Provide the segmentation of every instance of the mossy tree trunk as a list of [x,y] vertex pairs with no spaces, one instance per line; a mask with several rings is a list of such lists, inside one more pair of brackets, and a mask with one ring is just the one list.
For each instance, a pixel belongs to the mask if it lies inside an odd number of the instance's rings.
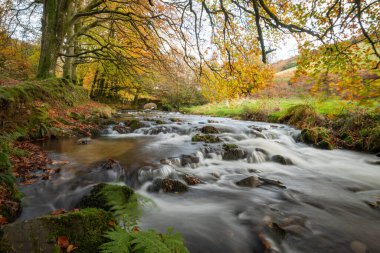
[[46,78],[55,76],[55,72],[57,64],[57,62],[66,32],[66,15],[69,8],[68,0],[45,0],[44,5],[42,21],[42,32],[41,47],[41,51],[37,75],[37,78]]

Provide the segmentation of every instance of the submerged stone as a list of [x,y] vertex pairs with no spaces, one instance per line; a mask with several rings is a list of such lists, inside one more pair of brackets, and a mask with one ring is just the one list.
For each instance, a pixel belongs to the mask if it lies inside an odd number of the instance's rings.
[[273,156],[272,156],[271,160],[274,162],[279,163],[285,165],[293,165],[293,162],[288,158],[286,158],[281,155],[275,155]]

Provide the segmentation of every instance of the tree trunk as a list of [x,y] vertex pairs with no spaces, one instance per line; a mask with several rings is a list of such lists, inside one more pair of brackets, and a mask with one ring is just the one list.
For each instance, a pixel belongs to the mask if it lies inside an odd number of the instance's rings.
[[46,78],[55,76],[55,72],[59,55],[63,42],[66,31],[65,32],[66,21],[65,19],[69,5],[67,0],[44,0],[44,5],[42,21],[42,29],[41,50],[39,63],[37,75],[37,78]]

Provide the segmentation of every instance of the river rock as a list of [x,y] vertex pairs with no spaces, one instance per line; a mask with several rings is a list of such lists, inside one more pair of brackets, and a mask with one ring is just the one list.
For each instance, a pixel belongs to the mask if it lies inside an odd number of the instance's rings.
[[[78,211],[67,212],[63,214],[45,216],[25,221],[17,222],[4,226],[2,240],[0,243],[0,252],[24,253],[27,252],[66,252],[66,248],[70,245],[78,247],[74,252],[91,253],[101,245],[107,241],[103,236],[105,232],[113,228],[116,223],[111,213],[98,209],[91,208]],[[57,243],[58,237],[67,238],[66,245],[62,245],[63,249],[59,248]]]
[[380,157],[380,152],[375,155],[378,157]]
[[199,142],[212,143],[216,143],[221,142],[221,139],[219,137],[211,135],[205,134],[207,135],[203,135],[197,134],[196,135],[192,137],[192,141],[195,142]]
[[200,179],[196,177],[191,175],[186,174],[184,175],[183,176],[183,180],[185,180],[185,182],[189,185],[195,185],[201,183],[201,180]]
[[262,183],[257,176],[251,176],[236,182],[236,185],[244,187],[250,187],[254,188],[259,186],[263,184]]
[[271,160],[274,162],[279,163],[285,165],[293,165],[293,162],[288,158],[286,158],[281,155],[275,155],[271,157]]
[[186,166],[187,164],[198,163],[199,163],[200,160],[199,157],[198,157],[194,155],[182,155],[181,158],[181,166]]
[[145,110],[156,110],[157,109],[157,105],[154,103],[148,103],[144,105],[143,108]]
[[154,192],[158,192],[162,189],[164,192],[169,193],[180,193],[188,191],[188,186],[182,182],[178,180],[169,179],[169,178],[164,179],[160,178],[156,178],[148,188],[148,191]]
[[243,159],[247,155],[245,151],[234,144],[224,144],[223,147],[223,154],[222,156],[224,160],[234,160]]
[[219,133],[219,131],[216,127],[210,126],[205,126],[201,128],[200,131],[204,134],[215,134]]
[[80,145],[84,145],[88,144],[92,142],[92,139],[88,137],[84,138],[78,139],[76,143]]
[[113,127],[113,130],[116,131],[120,134],[126,134],[131,132],[130,128],[122,125],[117,125]]

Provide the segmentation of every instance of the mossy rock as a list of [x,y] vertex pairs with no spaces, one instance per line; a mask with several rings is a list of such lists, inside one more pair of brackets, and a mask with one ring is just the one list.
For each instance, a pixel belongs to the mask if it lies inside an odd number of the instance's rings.
[[200,129],[203,134],[215,134],[219,133],[219,131],[216,127],[210,126],[205,126]]
[[133,131],[140,128],[145,127],[145,124],[144,124],[138,120],[137,119],[133,119],[131,120],[126,122],[126,125],[131,128],[132,132]]
[[313,144],[315,147],[323,149],[333,149],[332,140],[331,142],[330,137],[331,135],[329,130],[325,128],[321,127],[317,127],[313,128],[308,128],[304,129],[301,131],[300,140],[301,141],[308,144]]
[[128,202],[131,197],[135,192],[127,186],[122,186],[102,183],[95,186],[91,191],[89,195],[84,196],[77,206],[80,208],[86,208],[90,207],[103,209],[109,211],[116,205],[120,206]]
[[192,141],[195,142],[199,142],[212,143],[216,143],[221,142],[220,138],[216,136],[210,135],[204,135],[196,134],[196,135],[192,137]]
[[11,167],[11,165],[8,155],[3,152],[0,152],[0,173],[8,172]]
[[235,144],[223,144],[223,148],[226,152],[227,151],[238,148],[239,147]]
[[80,253],[88,253],[97,252],[99,247],[108,240],[103,237],[104,233],[114,228],[116,223],[111,213],[105,211],[101,209],[89,208],[58,215],[50,215],[26,221],[15,223],[5,226],[1,244],[3,248],[1,252],[13,252],[17,253],[32,252],[61,252],[57,245],[57,238],[61,236],[67,237],[69,244],[76,246],[75,252]]

